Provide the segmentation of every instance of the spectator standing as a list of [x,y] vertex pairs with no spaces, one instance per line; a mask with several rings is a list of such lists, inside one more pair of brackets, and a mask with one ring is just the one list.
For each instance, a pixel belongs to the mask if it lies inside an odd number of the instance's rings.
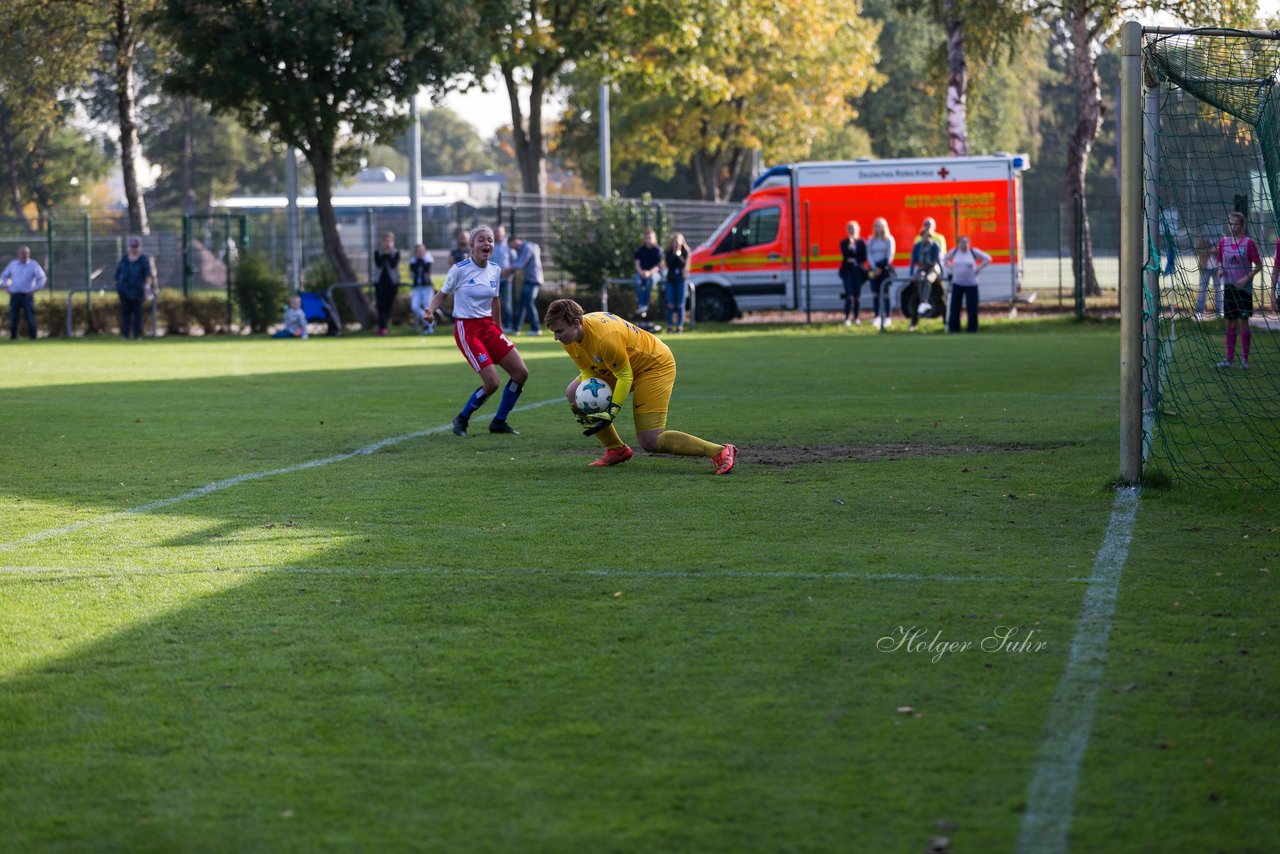
[[872,237],[866,241],[869,270],[868,279],[872,289],[873,303],[877,327],[882,329],[890,326],[888,288],[892,283],[895,273],[893,263],[896,253],[896,241],[889,229],[885,218],[879,217],[873,221]]
[[302,296],[296,293],[290,296],[289,305],[284,314],[283,327],[271,336],[277,339],[305,339],[309,337],[306,315],[302,307]]
[[1214,247],[1207,234],[1201,232],[1195,236],[1195,249],[1199,274],[1199,283],[1196,312],[1198,317],[1203,319],[1206,309],[1206,296],[1212,284],[1216,314],[1221,315],[1223,310],[1222,293],[1222,285],[1219,279]]
[[470,257],[472,251],[470,246],[471,238],[470,233],[465,229],[460,228],[457,233],[457,243],[450,253],[451,264],[457,264]]
[[388,232],[383,236],[381,247],[375,250],[373,255],[376,273],[375,284],[375,298],[378,324],[377,333],[380,337],[388,335],[388,325],[400,284],[399,279],[400,251],[395,247],[395,233]]
[[509,245],[514,257],[507,272],[521,274],[521,292],[512,327],[513,334],[519,334],[527,314],[531,329],[530,334],[535,336],[542,335],[537,312],[536,300],[543,280],[543,269],[539,244],[513,236],[509,240]]
[[34,341],[38,336],[34,307],[34,293],[46,286],[47,277],[40,265],[30,257],[29,246],[24,245],[19,247],[16,259],[10,262],[0,275],[0,284],[9,294],[10,340],[16,340],[18,336],[20,312],[25,319],[29,336]]
[[1272,309],[1280,314],[1280,238],[1277,239],[1275,257],[1273,261],[1272,282]]
[[144,300],[150,295],[153,278],[152,268],[150,258],[141,252],[141,239],[137,236],[129,236],[127,243],[127,252],[118,264],[115,277],[115,284],[120,303],[121,317],[121,334],[124,339],[140,339],[142,335],[142,313]]
[[636,276],[637,317],[647,318],[653,287],[661,282],[661,268],[663,253],[657,243],[656,232],[650,228],[644,232],[642,245],[634,252]]
[[846,237],[840,241],[841,263],[839,273],[843,287],[844,326],[860,325],[860,294],[866,278],[868,260],[866,243],[860,236],[860,224],[856,221],[848,221],[846,228]]
[[495,243],[491,261],[497,265],[502,274],[499,285],[499,299],[501,310],[501,326],[505,332],[513,332],[514,305],[512,290],[512,277],[504,272],[512,266],[513,254],[508,242],[505,227],[499,224],[494,230],[495,238]]
[[1218,275],[1223,287],[1226,324],[1225,358],[1215,365],[1220,368],[1230,368],[1234,365],[1237,335],[1241,338],[1240,368],[1248,370],[1251,338],[1249,319],[1253,313],[1252,294],[1252,281],[1262,270],[1261,256],[1255,241],[1247,235],[1244,213],[1233,211],[1228,215],[1229,235],[1219,239],[1216,252],[1219,269]]
[[686,317],[686,290],[685,273],[690,255],[690,249],[682,233],[677,232],[673,234],[664,255],[666,270],[666,291],[665,296],[668,327],[678,334],[682,333]]
[[948,312],[948,330],[958,334],[960,326],[961,302],[965,304],[967,311],[967,333],[975,333],[978,328],[978,274],[993,261],[991,256],[979,249],[971,247],[969,236],[959,236],[957,246],[945,255],[944,265],[950,271],[952,280],[952,294]]
[[499,268],[490,261],[495,236],[488,227],[476,227],[471,237],[471,252],[469,257],[451,267],[439,292],[434,295],[428,307],[428,313],[435,316],[447,294],[453,297],[453,321],[455,342],[473,370],[479,374],[483,385],[474,391],[451,424],[454,435],[466,437],[471,415],[484,404],[499,386],[498,365],[509,374],[509,380],[504,388],[496,415],[489,425],[489,433],[517,435],[506,420],[519,399],[528,377],[528,370],[515,346],[498,325],[500,310],[498,295]]
[[423,243],[419,243],[412,249],[412,257],[408,264],[411,287],[411,312],[420,325],[421,333],[425,335],[433,333],[435,328],[434,317],[427,313],[427,307],[436,292],[431,278],[431,272],[434,259]]

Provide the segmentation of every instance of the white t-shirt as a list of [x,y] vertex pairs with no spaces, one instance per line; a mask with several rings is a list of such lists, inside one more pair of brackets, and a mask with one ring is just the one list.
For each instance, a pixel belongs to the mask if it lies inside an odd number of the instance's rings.
[[992,259],[988,254],[978,249],[970,248],[970,250],[962,251],[957,248],[949,252],[946,260],[952,271],[952,281],[954,285],[964,286],[977,284],[977,266],[980,261],[990,264]]
[[463,319],[492,317],[492,301],[499,296],[500,268],[491,262],[481,269],[471,259],[467,258],[451,267],[441,288],[443,294],[453,294],[453,317]]

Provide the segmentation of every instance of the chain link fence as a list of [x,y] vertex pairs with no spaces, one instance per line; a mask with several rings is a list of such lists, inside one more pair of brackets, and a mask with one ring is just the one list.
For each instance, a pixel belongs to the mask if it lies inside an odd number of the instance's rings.
[[[183,296],[222,296],[229,301],[235,257],[246,249],[263,253],[272,267],[288,275],[287,213],[281,208],[190,215],[152,210],[150,233],[142,236],[143,250],[152,260],[159,289]],[[49,275],[48,292],[40,298],[64,301],[70,288],[113,292],[115,268],[125,249],[128,216],[122,211],[61,210],[38,227],[25,220],[0,217],[0,266],[16,256],[19,245],[26,245]],[[479,206],[460,203],[423,208],[423,241],[435,257],[437,278],[445,271],[458,229],[503,223],[510,233],[541,245],[548,288],[554,290],[571,285],[556,262],[557,241],[551,226],[573,209],[600,204],[598,198],[502,193],[493,205]],[[1070,307],[1075,299],[1068,231],[1070,211],[1063,206],[1024,210],[1024,293],[1036,292],[1042,305]],[[336,208],[339,236],[359,278],[372,279],[372,252],[383,233],[394,233],[406,259],[411,246],[409,210],[404,207],[358,208]],[[636,245],[646,227],[654,227],[661,243],[678,230],[693,247],[703,242],[739,207],[737,203],[647,199],[636,200]],[[1106,299],[1114,302],[1118,271],[1118,202],[1109,198],[1091,200],[1088,214],[1092,232],[1095,268]],[[329,277],[316,210],[299,210],[303,265],[302,276],[319,270]]]

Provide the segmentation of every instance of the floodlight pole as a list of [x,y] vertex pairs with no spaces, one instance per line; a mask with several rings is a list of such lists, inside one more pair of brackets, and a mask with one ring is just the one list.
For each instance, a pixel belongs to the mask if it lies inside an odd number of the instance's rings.
[[1120,138],[1122,175],[1121,182],[1120,262],[1119,281],[1121,316],[1120,428],[1120,473],[1122,481],[1135,485],[1141,482],[1143,462],[1142,375],[1143,270],[1145,261],[1146,236],[1143,227],[1143,100],[1142,47],[1143,27],[1138,21],[1122,24]]
[[286,151],[286,176],[287,198],[286,222],[289,268],[289,287],[291,292],[296,293],[301,290],[301,247],[300,222],[298,204],[298,179],[297,152],[294,146],[287,146]]
[[609,83],[602,79],[598,89],[599,147],[600,173],[600,196],[606,200],[612,196],[611,178],[611,154],[610,99]]
[[410,97],[410,115],[409,170],[408,182],[410,214],[409,219],[409,250],[424,241],[422,211],[420,200],[421,178],[421,130],[418,97],[416,90]]

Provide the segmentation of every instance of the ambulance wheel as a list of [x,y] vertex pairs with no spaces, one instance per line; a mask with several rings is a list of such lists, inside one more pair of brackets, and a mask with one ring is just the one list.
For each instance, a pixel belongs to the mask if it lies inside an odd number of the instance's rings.
[[736,306],[732,298],[725,291],[718,287],[704,285],[696,290],[696,322],[708,322],[712,323],[727,322],[733,319],[737,314]]

